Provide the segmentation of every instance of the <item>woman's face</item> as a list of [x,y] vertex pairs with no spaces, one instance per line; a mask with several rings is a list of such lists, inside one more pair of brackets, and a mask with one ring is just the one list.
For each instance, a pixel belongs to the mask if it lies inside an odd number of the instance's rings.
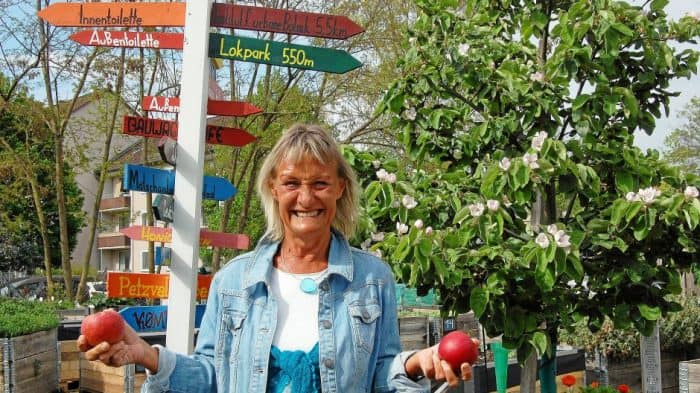
[[336,162],[324,165],[312,158],[307,157],[297,162],[293,162],[286,160],[281,161],[275,171],[276,176],[270,181],[270,187],[274,198],[278,203],[279,213],[285,229],[285,236],[292,236],[303,237],[307,235],[315,235],[329,232],[336,213],[336,202],[342,196],[345,186],[344,180],[338,177]]

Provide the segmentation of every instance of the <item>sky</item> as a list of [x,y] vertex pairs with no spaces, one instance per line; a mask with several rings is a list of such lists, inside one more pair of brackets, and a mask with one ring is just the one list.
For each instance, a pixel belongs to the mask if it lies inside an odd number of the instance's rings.
[[[685,122],[679,112],[683,109],[693,96],[700,96],[700,76],[695,75],[690,79],[686,79],[674,80],[670,85],[670,91],[678,91],[682,93],[677,97],[671,97],[669,117],[662,116],[656,123],[656,128],[651,137],[642,131],[635,132],[635,144],[644,150],[651,148],[664,152],[664,138],[673,130],[682,126]],[[666,9],[669,16],[675,20],[679,19],[687,12],[700,11],[700,0],[670,0],[669,4]],[[689,47],[700,51],[700,43]],[[643,3],[638,0],[632,3]]]

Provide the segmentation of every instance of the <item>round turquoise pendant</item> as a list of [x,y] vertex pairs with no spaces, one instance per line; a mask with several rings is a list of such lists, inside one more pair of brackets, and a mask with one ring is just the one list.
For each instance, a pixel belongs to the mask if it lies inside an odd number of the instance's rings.
[[304,293],[311,294],[315,293],[317,289],[317,283],[312,279],[307,277],[303,279],[302,279],[300,283],[300,288]]

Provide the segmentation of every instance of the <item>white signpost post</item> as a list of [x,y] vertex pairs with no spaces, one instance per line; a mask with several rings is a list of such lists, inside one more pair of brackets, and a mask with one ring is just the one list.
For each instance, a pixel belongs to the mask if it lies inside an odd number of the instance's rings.
[[640,342],[642,374],[642,391],[645,393],[662,393],[662,387],[661,366],[660,351],[659,327],[657,321],[654,327],[653,333],[649,336],[641,336]]
[[209,22],[211,12],[212,0],[187,0],[185,22],[179,122],[183,132],[178,137],[175,179],[172,243],[172,260],[170,268],[168,314],[170,321],[179,321],[169,325],[166,334],[166,347],[180,353],[187,354],[192,352],[194,344],[194,324],[197,269],[199,253],[200,211],[203,179],[206,115],[209,79],[209,60],[208,56]]

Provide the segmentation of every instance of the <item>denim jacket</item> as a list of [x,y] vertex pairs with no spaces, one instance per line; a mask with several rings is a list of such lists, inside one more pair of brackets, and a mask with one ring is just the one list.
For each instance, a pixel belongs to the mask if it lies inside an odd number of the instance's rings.
[[[429,384],[413,382],[405,374],[404,363],[410,353],[400,351],[394,279],[388,266],[373,255],[351,247],[340,233],[333,231],[330,245],[328,275],[319,285],[319,352],[320,378],[323,392],[429,392]],[[236,258],[217,273],[213,279],[194,354],[186,357],[159,346],[158,372],[147,377],[141,392],[265,392],[268,378],[268,362],[277,319],[277,301],[269,289],[273,258],[280,244],[262,240],[253,251]]]

